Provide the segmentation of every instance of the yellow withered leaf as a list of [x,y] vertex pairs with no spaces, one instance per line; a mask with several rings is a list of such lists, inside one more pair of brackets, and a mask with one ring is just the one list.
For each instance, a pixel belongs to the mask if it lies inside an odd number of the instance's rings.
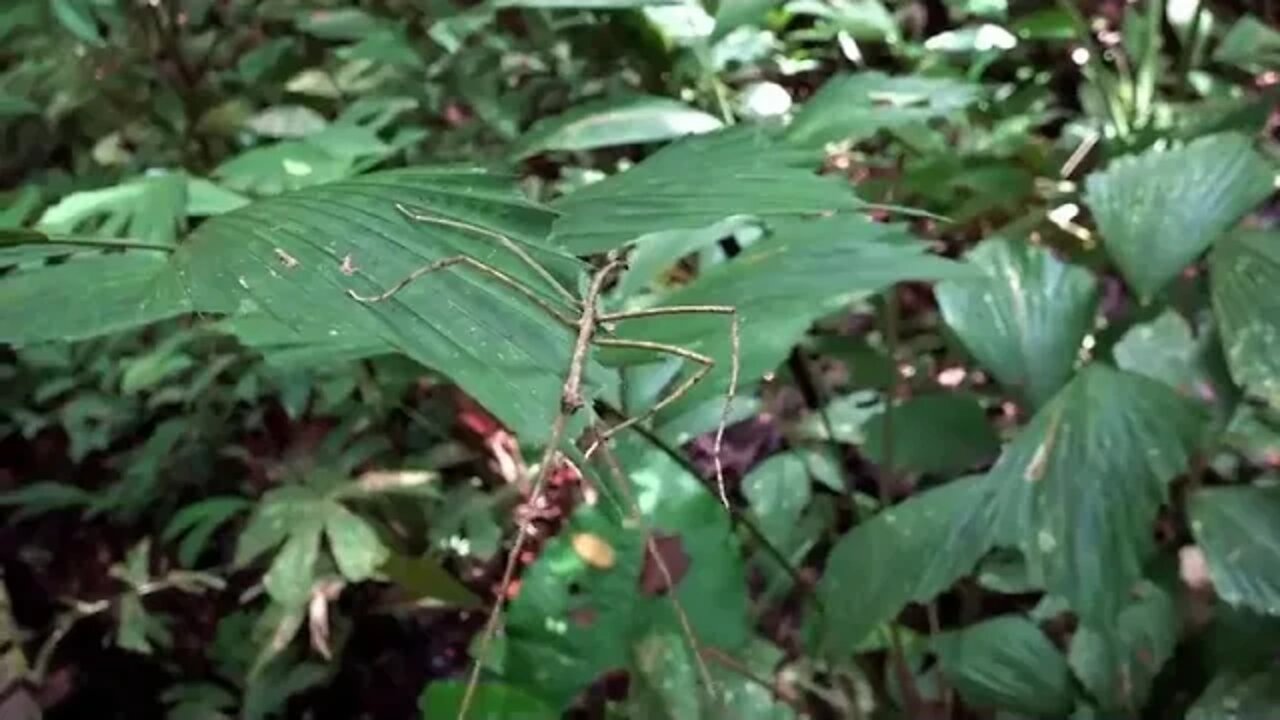
[[589,565],[598,569],[608,569],[614,566],[616,559],[616,552],[609,543],[599,536],[592,533],[576,533],[570,538],[574,550],[581,559]]

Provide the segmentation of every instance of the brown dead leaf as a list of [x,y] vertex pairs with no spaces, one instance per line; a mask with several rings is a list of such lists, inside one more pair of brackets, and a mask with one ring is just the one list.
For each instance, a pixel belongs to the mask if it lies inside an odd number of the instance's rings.
[[656,534],[646,544],[645,556],[640,579],[640,589],[646,594],[652,596],[660,595],[679,583],[687,573],[690,565],[690,559],[684,548],[680,535],[666,535]]

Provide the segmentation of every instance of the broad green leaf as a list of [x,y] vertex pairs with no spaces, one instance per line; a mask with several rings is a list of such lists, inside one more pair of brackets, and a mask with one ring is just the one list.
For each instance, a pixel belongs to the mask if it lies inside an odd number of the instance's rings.
[[1280,281],[1280,232],[1249,231],[1236,233],[1220,243],[1211,256],[1211,288],[1214,313],[1217,319],[1228,366],[1233,379],[1250,395],[1264,399],[1273,407],[1280,407],[1280,314],[1280,297],[1275,293],[1276,282]]
[[320,550],[323,521],[321,517],[311,516],[291,529],[287,539],[263,578],[264,586],[272,599],[286,607],[295,607],[305,604],[310,597]]
[[687,135],[710,132],[722,128],[722,123],[713,116],[673,99],[653,96],[638,96],[608,99],[584,104],[559,115],[539,120],[521,139],[513,153],[515,157],[521,158],[547,151],[580,151],[612,146],[666,141]]
[[1280,615],[1280,487],[1207,487],[1196,492],[1189,501],[1189,513],[1193,535],[1204,554],[1217,595],[1230,605],[1247,607],[1272,616]]
[[1044,404],[1071,376],[1082,340],[1091,327],[1097,299],[1097,280],[1088,270],[1061,262],[1048,249],[1004,238],[988,239],[969,252],[966,259],[982,271],[983,276],[970,280],[945,281],[937,285],[935,291],[944,320],[975,359],[1001,383],[1022,393],[1035,407]]
[[50,0],[50,9],[55,19],[69,32],[80,41],[95,47],[102,47],[106,44],[97,26],[97,21],[93,12],[93,0]]
[[[508,610],[503,678],[526,689],[560,709],[602,673],[629,665],[638,642],[654,632],[680,632],[682,622],[672,606],[670,590],[659,594],[644,591],[641,583],[645,544],[642,527],[653,529],[671,571],[679,575],[674,593],[700,642],[732,655],[749,640],[745,570],[727,514],[700,481],[690,476],[665,453],[642,446],[628,435],[617,450],[622,467],[628,468],[632,494],[643,509],[645,525],[630,517],[629,502],[614,508],[610,502],[581,506],[571,517],[564,531],[545,545],[537,562],[525,571],[520,593]],[[612,550],[611,565],[590,565],[574,547],[573,538],[587,533]],[[614,489],[620,499],[629,495]]]
[[150,654],[153,648],[148,636],[149,626],[153,621],[142,604],[141,598],[135,593],[131,592],[125,594],[120,598],[118,608],[116,643],[120,648],[142,654]]
[[358,582],[370,578],[388,557],[389,551],[379,538],[375,529],[365,520],[338,503],[329,503],[324,520],[325,531],[330,547],[339,570],[346,579],[352,582]]
[[944,633],[932,641],[946,678],[968,702],[976,706],[1016,711],[1042,717],[1064,718],[1074,706],[1074,690],[1066,659],[1036,625],[1021,616],[1002,616],[956,631]]
[[818,614],[810,636],[818,653],[847,657],[874,629],[889,621],[909,602],[927,602],[970,571],[991,546],[988,512],[989,484],[984,477],[967,477],[920,494],[875,515],[844,535],[833,547],[817,591],[826,612]]
[[1150,150],[1140,155],[1123,157],[1087,178],[1085,198],[1101,233],[1105,249],[1143,302],[1147,302],[1257,204],[1272,193],[1275,171],[1243,135],[1222,134],[1204,137],[1172,150]]
[[793,532],[812,495],[810,471],[805,459],[799,452],[788,452],[771,457],[752,470],[742,481],[741,490],[766,537],[774,544],[780,546],[789,546],[789,537]]
[[1173,597],[1152,583],[1144,583],[1140,588],[1137,599],[1121,612],[1116,623],[1104,631],[1085,626],[1078,627],[1072,637],[1068,655],[1070,667],[1101,708],[1112,713],[1123,714],[1130,709],[1145,707],[1152,683],[1164,664],[1171,658],[1178,640],[1179,622]]
[[[964,471],[995,457],[999,451],[999,439],[977,397],[968,393],[919,395],[901,403],[894,410],[892,421],[892,467],[887,469],[902,471],[941,474]],[[887,466],[889,458],[884,457],[885,443],[886,413],[882,411],[867,422],[861,452],[874,462]]]
[[1264,68],[1280,66],[1280,32],[1260,21],[1252,15],[1244,15],[1233,24],[1214,52],[1213,60],[1254,71]]
[[49,512],[79,507],[91,507],[95,499],[94,494],[76,486],[52,481],[38,481],[25,484],[21,487],[0,494],[0,507],[13,507],[17,509],[10,518],[11,522]]
[[845,141],[856,142],[870,138],[880,131],[928,121],[958,113],[977,101],[981,97],[982,87],[959,79],[910,75],[904,76],[888,76],[875,70],[831,78],[814,97],[805,104],[786,132],[787,142],[802,146],[818,146],[830,142]]
[[1190,325],[1177,311],[1167,310],[1154,320],[1131,328],[1112,349],[1118,367],[1158,380],[1188,395],[1192,389],[1196,348]]
[[259,556],[282,543],[296,530],[306,523],[323,517],[324,500],[312,489],[295,485],[288,485],[269,492],[261,499],[238,538],[234,567],[243,567]]
[[[462,265],[426,275],[383,302],[363,304],[347,296],[348,289],[368,295],[379,293],[430,262],[464,254],[503,271],[567,312],[572,312],[548,284],[492,238],[470,230],[410,219],[395,207],[398,202],[428,215],[472,224],[510,236],[565,285],[575,289],[584,270],[581,261],[541,245],[551,216],[517,195],[506,179],[470,170],[413,169],[380,173],[263,201],[208,220],[181,245],[173,260],[173,270],[190,288],[198,310],[265,314],[308,335],[321,331],[330,338],[363,346],[375,337],[454,381],[522,438],[534,442],[546,434],[556,409],[573,342],[570,330],[525,297],[487,275]],[[593,364],[587,379],[602,383],[603,371]]]
[[44,212],[38,223],[39,229],[52,233],[92,232],[97,235],[112,237],[126,237],[160,245],[171,245],[176,240],[186,207],[186,177],[181,173],[165,173],[146,176],[104,189],[74,193],[64,198]]
[[217,324],[217,328],[234,335],[239,342],[259,353],[267,364],[280,370],[331,367],[347,362],[396,353],[396,347],[371,329],[367,331],[355,329],[335,337],[329,333],[331,328],[322,323],[306,324],[291,326],[269,315],[259,313],[229,318]]
[[781,0],[722,0],[716,9],[715,18],[715,25],[711,38],[712,42],[721,39],[734,30],[745,25],[760,25],[765,18],[768,12],[781,3]]
[[1085,368],[1034,416],[1008,447],[990,473],[997,531],[1002,544],[1016,544],[1028,560],[1032,570],[1044,578],[1048,592],[1066,597],[1085,623],[1108,628],[1126,604],[1152,547],[1152,528],[1158,508],[1167,496],[1167,482],[1187,468],[1190,451],[1199,442],[1202,418],[1196,407],[1160,382],[1095,363]]
[[325,40],[358,40],[383,28],[387,21],[356,7],[347,7],[335,9],[317,9],[299,13],[296,25],[299,30]]
[[360,163],[387,155],[392,149],[373,133],[362,128],[347,126],[334,126],[301,140],[287,140],[252,149],[230,159],[218,166],[213,173],[225,186],[234,190],[266,196],[331,183],[355,174]]
[[552,241],[579,255],[616,248],[650,233],[699,229],[739,214],[762,218],[797,217],[856,209],[864,206],[840,180],[820,177],[812,171],[816,158],[810,153],[784,149],[757,128],[739,127],[686,139],[668,146],[631,169],[575,191],[557,201],[553,207],[561,213],[553,228]]
[[[477,686],[467,717],[477,720],[557,720],[561,715],[536,697],[517,687],[509,685],[487,682]],[[458,717],[466,687],[466,682],[441,680],[428,684],[418,703],[422,720]]]
[[[928,253],[928,245],[915,239],[903,225],[876,223],[860,215],[842,214],[822,220],[774,220],[767,236],[732,260],[705,270],[692,284],[661,296],[655,305],[726,305],[735,307],[740,321],[740,377],[744,391],[756,379],[778,367],[814,321],[854,301],[901,281],[967,277],[968,267]],[[722,315],[684,315],[674,322],[669,318],[634,319],[618,325],[618,337],[648,340],[676,345],[708,356],[716,362],[715,370],[670,410],[675,415],[688,406],[726,393],[732,349],[729,319]]]
[[1280,671],[1274,667],[1252,674],[1243,674],[1232,671],[1221,674],[1215,677],[1187,713],[1187,720],[1244,720],[1248,718],[1266,718],[1271,716],[1280,704]]
[[[27,345],[47,341],[71,341],[122,331],[189,312],[191,308],[186,290],[179,278],[172,274],[169,254],[159,251],[132,250],[121,253],[102,254],[78,253],[59,265],[24,268],[0,278],[0,342],[16,345]],[[39,322],[32,322],[33,313],[38,313]]]

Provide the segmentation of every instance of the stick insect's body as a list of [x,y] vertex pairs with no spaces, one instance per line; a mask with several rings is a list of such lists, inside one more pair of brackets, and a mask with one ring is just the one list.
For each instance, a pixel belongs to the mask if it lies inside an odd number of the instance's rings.
[[[617,251],[607,254],[602,265],[595,270],[580,300],[514,241],[498,232],[453,219],[425,214],[397,203],[397,208],[412,220],[470,231],[494,240],[532,270],[565,304],[559,308],[539,293],[503,271],[465,255],[452,256],[422,266],[380,294],[367,297],[348,289],[348,294],[357,301],[371,303],[387,300],[422,276],[456,265],[468,266],[502,283],[546,311],[549,315],[577,333],[561,394],[560,403],[530,494],[530,502],[537,503],[553,465],[568,422],[585,404],[582,387],[584,371],[591,346],[646,350],[691,361],[698,368],[646,411],[597,433],[585,453],[588,458],[620,431],[648,420],[679,399],[709,373],[716,362],[708,356],[675,345],[614,337],[613,324],[632,319],[665,316],[709,314],[730,316],[732,358],[728,392],[715,438],[713,454],[720,500],[729,508],[720,456],[725,427],[739,376],[739,327],[735,307],[718,305],[670,306],[618,312],[601,312],[598,303],[608,281],[627,264]],[[459,720],[465,717],[478,683],[481,662],[496,630],[503,600],[500,595],[483,631],[478,652],[460,708]],[[503,592],[511,584],[531,526],[521,525],[500,582]],[[676,607],[689,632],[684,614]],[[574,315],[565,314],[564,307],[571,308]],[[702,670],[709,688],[710,676]],[[661,563],[661,554],[655,551],[655,557]]]

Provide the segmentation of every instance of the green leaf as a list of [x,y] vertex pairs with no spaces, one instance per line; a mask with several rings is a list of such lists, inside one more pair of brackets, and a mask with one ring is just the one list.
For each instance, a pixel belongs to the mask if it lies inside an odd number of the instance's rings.
[[187,505],[172,516],[161,537],[168,543],[182,537],[178,552],[179,563],[184,567],[192,567],[214,533],[236,515],[252,506],[251,502],[242,497],[229,496],[206,499]]
[[1213,54],[1213,61],[1234,65],[1247,70],[1255,71],[1268,67],[1280,66],[1280,32],[1260,21],[1252,15],[1244,15],[1235,22],[1222,40]]
[[322,519],[312,516],[291,530],[287,539],[263,578],[264,585],[271,598],[285,607],[297,607],[306,604],[310,597],[321,543]]
[[1264,399],[1275,408],[1280,406],[1280,299],[1274,290],[1280,278],[1280,233],[1253,231],[1236,233],[1220,243],[1211,256],[1211,287],[1213,310],[1218,323],[1227,362],[1232,378],[1250,395]]
[[[999,450],[999,439],[977,397],[970,393],[954,393],[916,396],[899,404],[894,410],[892,421],[893,447],[892,470],[940,474],[964,471],[995,457]],[[862,453],[877,464],[886,465],[884,438],[887,419],[883,411],[870,419],[865,426],[865,440],[861,448]]]
[[1193,534],[1205,556],[1217,595],[1230,605],[1247,607],[1272,616],[1280,615],[1280,487],[1216,487],[1201,489],[1191,496],[1188,509]]
[[95,499],[93,494],[73,485],[49,481],[37,481],[7,492],[0,493],[0,507],[16,507],[17,511],[9,518],[12,522],[50,512],[78,507],[91,507]]
[[[970,271],[966,266],[929,254],[927,245],[915,239],[903,225],[878,223],[859,215],[843,214],[821,220],[774,220],[767,235],[731,261],[706,269],[694,283],[661,296],[653,305],[726,305],[736,307],[741,329],[740,366],[744,392],[754,380],[777,368],[815,320],[899,281],[965,277]],[[697,403],[726,393],[733,350],[728,318],[722,315],[683,315],[677,323],[663,317],[630,320],[618,326],[618,336],[676,345],[708,356],[717,363],[713,371],[668,411],[673,416]]]
[[325,517],[325,531],[336,563],[343,576],[351,582],[359,582],[370,578],[388,557],[389,551],[379,538],[375,529],[365,520],[338,503],[329,503]]
[[50,8],[55,19],[69,32],[80,41],[95,47],[104,47],[106,43],[98,29],[97,22],[92,9],[93,4],[92,0],[50,0]]
[[1078,627],[1072,638],[1068,655],[1070,667],[1101,708],[1120,716],[1133,708],[1144,708],[1155,677],[1172,655],[1178,640],[1179,622],[1174,600],[1169,594],[1151,583],[1144,583],[1139,590],[1137,599],[1122,611],[1116,623],[1104,631],[1085,626]]
[[642,8],[650,6],[679,5],[682,0],[497,0],[496,6],[500,8],[511,7],[554,10],[585,9],[605,10]]
[[[515,686],[493,683],[482,683],[476,689],[467,717],[477,720],[558,720],[560,714],[537,698]],[[420,698],[419,706],[423,720],[458,717],[467,683],[459,681],[436,681],[429,684]]]
[[149,654],[153,651],[148,635],[148,626],[152,621],[142,604],[141,598],[135,593],[126,593],[120,598],[118,608],[118,624],[116,638],[116,644],[123,649],[142,654]]
[[633,168],[577,190],[553,204],[561,214],[553,228],[552,241],[577,254],[599,252],[618,247],[650,233],[699,229],[738,214],[760,218],[798,217],[860,208],[865,205],[851,194],[847,185],[833,178],[818,177],[811,169],[816,159],[811,153],[791,151],[779,146],[758,128],[740,127],[686,139],[666,147]]
[[580,105],[562,114],[540,120],[522,137],[512,154],[518,159],[548,151],[579,151],[613,146],[667,141],[687,135],[706,133],[722,128],[722,124],[717,118],[673,99],[650,96],[637,96],[605,99]]
[[328,122],[319,112],[305,105],[278,105],[266,108],[244,121],[247,128],[260,135],[273,138],[301,138],[318,132],[328,127]]
[[[551,215],[517,195],[506,179],[470,170],[415,169],[379,173],[274,198],[210,219],[185,241],[173,258],[174,272],[188,283],[200,310],[266,314],[295,329],[362,345],[375,337],[454,381],[522,438],[534,442],[545,436],[555,413],[572,346],[572,332],[543,309],[487,275],[462,265],[421,278],[385,301],[365,305],[347,296],[348,289],[373,296],[430,262],[460,255],[473,257],[523,282],[553,305],[573,313],[547,283],[491,238],[466,229],[413,220],[395,207],[398,202],[425,214],[468,223],[509,236],[569,288],[576,288],[584,270],[581,261],[541,245]],[[593,388],[613,381],[594,363],[586,376]]]
[[1087,178],[1085,198],[1102,235],[1105,248],[1141,300],[1146,303],[1257,204],[1272,193],[1275,172],[1244,135],[1222,134],[1204,137],[1178,148],[1164,151],[1150,150],[1140,155],[1123,157]]
[[185,215],[186,197],[186,176],[181,173],[161,173],[142,177],[103,189],[73,193],[47,209],[38,222],[39,229],[52,233],[91,232],[110,237],[125,237],[161,245],[173,245]]
[[[23,268],[0,279],[0,342],[16,345],[27,345],[48,341],[72,341],[121,331],[190,312],[189,298],[181,281],[170,272],[169,257],[163,252],[134,250],[122,253],[102,254],[83,253],[73,256],[63,263],[46,267]],[[39,313],[40,322],[32,322],[33,313]]]
[[975,359],[1004,385],[1019,391],[1035,406],[1043,405],[1071,376],[1082,340],[1091,327],[1097,299],[1097,280],[1088,270],[1058,261],[1049,250],[1021,241],[997,238],[986,240],[967,254],[966,259],[984,272],[980,279],[939,282],[935,291],[944,320]]
[[877,627],[892,620],[907,602],[927,602],[970,571],[991,546],[990,521],[986,511],[990,485],[985,478],[977,476],[953,481],[884,510],[847,533],[834,545],[817,591],[827,612],[818,615],[811,637],[818,652],[829,655],[848,655]]
[[810,471],[805,459],[799,452],[789,452],[771,457],[752,470],[742,481],[741,490],[766,537],[775,545],[787,547],[789,538],[795,529],[801,515],[808,505],[812,495]]
[[801,146],[820,146],[824,143],[842,141],[857,142],[870,138],[880,131],[924,122],[958,113],[977,101],[981,97],[982,87],[959,79],[910,75],[904,76],[889,76],[876,71],[834,77],[827,81],[816,95],[805,104],[786,132],[786,141]]
[[483,602],[436,560],[428,556],[414,557],[393,552],[383,564],[381,570],[394,585],[404,592],[407,602],[415,604],[443,605],[465,609],[475,609],[483,607]]
[[1108,628],[1125,606],[1152,547],[1152,528],[1158,508],[1167,496],[1167,482],[1186,469],[1190,453],[1199,440],[1203,418],[1196,407],[1159,382],[1096,363],[1085,368],[1034,416],[1007,448],[989,475],[995,495],[996,531],[1002,542],[1018,545],[1034,571],[1044,578],[1048,592],[1066,597],[1085,623]]
[[933,640],[933,646],[947,679],[969,703],[1045,717],[1065,717],[1074,705],[1074,691],[1066,659],[1036,625],[1020,616],[1002,616],[956,631],[944,633]]
[[315,522],[316,517],[323,517],[324,501],[319,495],[309,488],[290,485],[269,492],[260,501],[238,539],[234,562],[235,567],[242,568],[262,554],[283,542],[297,529],[309,522]]
[[386,21],[361,9],[352,7],[333,9],[317,9],[306,12],[299,13],[296,25],[299,30],[325,40],[358,40],[381,29],[386,25]]
[[1250,675],[1228,672],[1216,676],[1187,713],[1187,720],[1243,720],[1247,718],[1268,718],[1280,704],[1280,672],[1273,667],[1267,670]]
[[1176,310],[1167,310],[1153,321],[1133,326],[1112,349],[1116,364],[1121,368],[1156,379],[1186,394],[1190,393],[1195,376],[1195,358],[1197,350],[1190,325]]

